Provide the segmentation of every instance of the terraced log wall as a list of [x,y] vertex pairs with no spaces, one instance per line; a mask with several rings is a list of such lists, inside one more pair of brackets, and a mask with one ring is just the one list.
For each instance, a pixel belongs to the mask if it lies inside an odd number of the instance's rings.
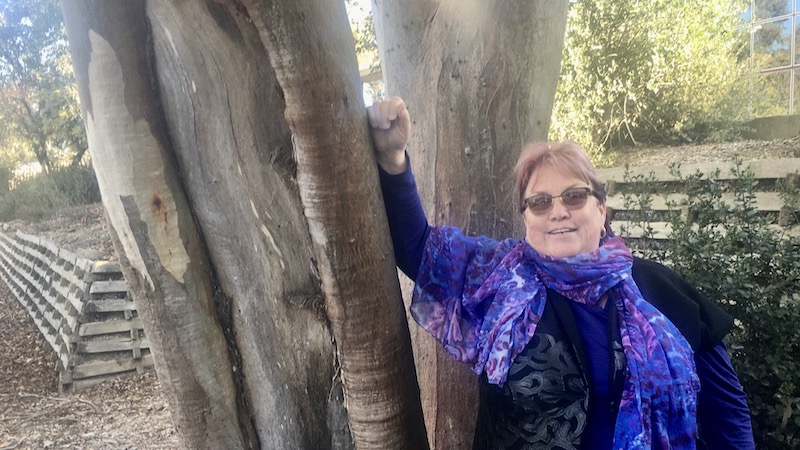
[[83,387],[95,384],[110,376],[133,372],[141,372],[153,367],[153,360],[133,301],[130,297],[118,263],[85,259],[47,240],[17,232],[13,236],[0,232],[0,276],[16,299],[26,310],[55,353],[60,390]]

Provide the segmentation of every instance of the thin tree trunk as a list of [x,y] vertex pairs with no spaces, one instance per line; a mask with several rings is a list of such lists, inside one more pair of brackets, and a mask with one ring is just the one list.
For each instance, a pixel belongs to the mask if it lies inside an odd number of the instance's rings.
[[[409,2],[373,0],[373,11],[388,95],[402,95],[410,109],[415,126],[409,149],[423,203],[432,222],[459,226],[469,235],[485,235],[502,238],[522,235],[512,171],[520,148],[526,142],[546,139],[559,71],[568,1],[492,0],[416,0]],[[466,366],[455,362],[428,335],[418,331],[412,333],[426,419],[431,447],[439,449],[458,449],[471,447],[478,399],[476,378]]]
[[354,50],[343,3],[333,4],[309,0],[244,1],[262,37],[286,99],[286,117],[291,129],[298,163],[298,183],[313,242],[324,293],[326,309],[336,341],[351,431],[357,448],[428,448],[409,338],[382,201],[379,194],[376,165],[372,155]]

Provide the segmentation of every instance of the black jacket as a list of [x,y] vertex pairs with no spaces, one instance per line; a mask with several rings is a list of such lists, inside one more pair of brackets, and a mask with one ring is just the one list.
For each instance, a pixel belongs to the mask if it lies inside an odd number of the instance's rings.
[[[581,436],[586,424],[590,400],[589,378],[584,368],[589,367],[581,337],[567,299],[554,291],[548,289],[548,300],[534,336],[511,366],[507,381],[502,388],[489,384],[485,376],[481,376],[481,397],[474,445],[474,449],[536,449],[540,448],[577,449],[581,448]],[[717,345],[734,324],[732,318],[671,270],[657,263],[636,258],[633,264],[633,278],[645,298],[673,322],[687,340],[695,352],[707,350]],[[618,402],[623,387],[625,367],[616,314],[609,314],[609,325],[611,367],[616,369],[610,378]]]

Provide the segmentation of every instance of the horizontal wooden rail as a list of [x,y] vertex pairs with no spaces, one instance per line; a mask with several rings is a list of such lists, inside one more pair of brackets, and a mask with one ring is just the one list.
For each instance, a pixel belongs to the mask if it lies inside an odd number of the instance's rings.
[[[787,158],[783,159],[763,160],[748,161],[743,163],[743,167],[747,167],[753,172],[756,179],[777,179],[784,178],[792,174],[797,174],[800,167],[800,158]],[[626,170],[630,176],[652,176],[659,181],[664,182],[680,181],[672,174],[669,166],[639,166],[626,168],[610,168],[598,169],[597,173],[604,182],[611,182],[624,183]],[[731,172],[737,165],[733,162],[711,162],[705,163],[684,164],[680,166],[680,173],[685,176],[699,172],[703,173],[705,179],[719,168],[718,180],[731,180],[735,178]]]
[[[686,220],[692,220],[689,212],[680,206],[687,200],[687,194],[681,192],[682,187],[669,166],[656,166],[652,167],[640,167],[597,169],[598,176],[606,183],[609,196],[607,200],[612,226],[616,232],[624,237],[638,238],[648,235],[656,239],[668,239],[671,232],[671,226],[664,215],[666,211],[678,210]],[[797,185],[800,181],[800,157],[771,160],[756,160],[742,163],[740,169],[752,172],[757,183],[752,202],[757,211],[767,214],[774,218],[772,226],[776,231],[787,236],[800,237],[800,225],[796,222],[800,214],[797,204],[787,204],[776,189],[776,185],[779,181]],[[684,177],[702,172],[702,179],[706,179],[714,173],[715,179],[721,182],[729,182],[734,180],[733,170],[737,166],[733,161],[724,163],[706,163],[681,165],[679,171]],[[641,198],[634,190],[641,179],[670,186],[661,193],[655,193],[649,196],[648,210],[656,214],[653,219],[646,222],[634,219],[641,216]],[[735,206],[740,200],[732,193],[724,193],[721,198],[722,202],[729,206]],[[643,227],[648,227],[651,233],[647,233]],[[719,231],[724,233],[724,226]]]

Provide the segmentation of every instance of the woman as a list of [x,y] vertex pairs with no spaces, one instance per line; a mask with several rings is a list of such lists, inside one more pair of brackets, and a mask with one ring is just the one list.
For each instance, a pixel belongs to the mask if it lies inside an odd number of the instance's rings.
[[633,258],[621,239],[613,236],[606,224],[606,194],[585,152],[574,143],[531,144],[522,151],[516,170],[525,239],[497,241],[485,237],[473,238],[452,227],[430,227],[425,219],[404,149],[410,132],[410,116],[401,98],[395,97],[367,108],[398,265],[415,283],[411,314],[455,358],[471,365],[481,380],[481,401],[474,448],[714,448],[748,449],[754,447],[746,399],[721,340],[733,324],[731,318],[663,265]]

